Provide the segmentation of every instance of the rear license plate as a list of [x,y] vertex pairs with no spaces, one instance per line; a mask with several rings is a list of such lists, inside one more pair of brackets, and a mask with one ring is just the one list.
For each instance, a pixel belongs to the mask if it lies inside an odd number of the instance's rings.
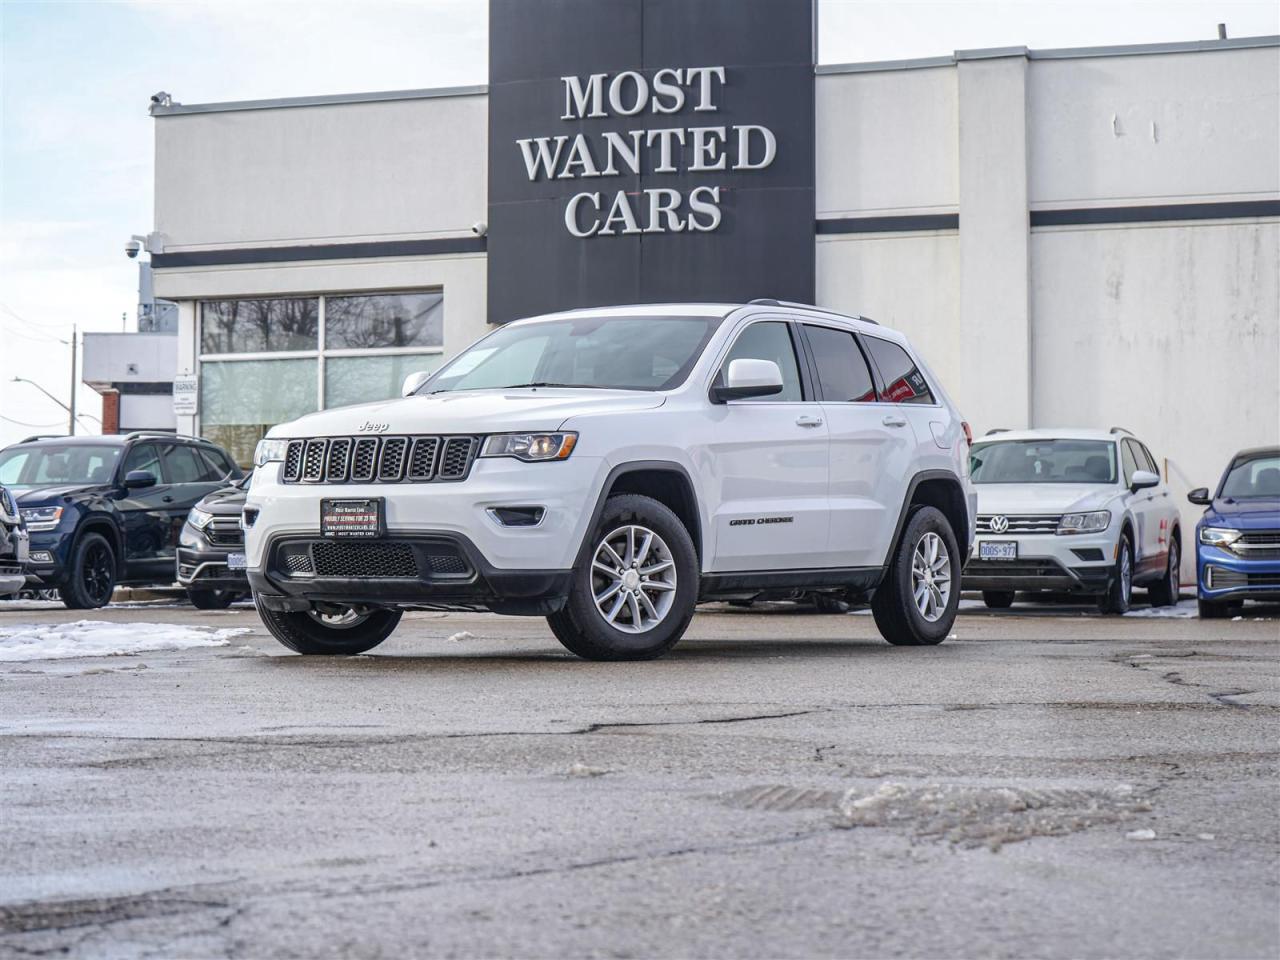
[[336,538],[376,538],[384,535],[384,498],[347,499],[321,499],[321,536]]
[[979,543],[979,559],[988,560],[1016,560],[1018,556],[1017,541],[984,541]]
[[247,570],[247,558],[245,553],[229,553],[227,557],[227,566],[229,570]]

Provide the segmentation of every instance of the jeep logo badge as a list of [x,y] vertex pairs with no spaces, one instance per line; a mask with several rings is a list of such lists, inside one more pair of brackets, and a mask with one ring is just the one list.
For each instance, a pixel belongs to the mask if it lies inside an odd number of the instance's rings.
[[389,428],[389,423],[378,423],[367,421],[357,428],[357,432],[385,433]]
[[991,518],[990,524],[990,528],[993,533],[1002,534],[1008,530],[1009,522],[1006,516],[1000,515],[996,515]]

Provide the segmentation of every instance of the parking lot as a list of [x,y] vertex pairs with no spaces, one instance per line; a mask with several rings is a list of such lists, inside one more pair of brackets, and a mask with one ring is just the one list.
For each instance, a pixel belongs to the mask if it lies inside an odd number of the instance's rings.
[[[967,603],[950,640],[938,648],[890,648],[867,615],[820,615],[789,605],[703,611],[670,657],[650,663],[591,663],[569,657],[541,620],[415,613],[372,655],[335,659],[294,657],[267,636],[250,607],[203,614],[179,605],[145,604],[90,612],[135,637],[181,633],[203,644],[128,656],[0,661],[0,954],[113,957],[258,955],[1119,956],[1274,957],[1280,949],[1276,727],[1280,701],[1280,608],[1249,607],[1242,621],[1200,621],[1191,616],[1100,618],[1079,607],[1023,606],[995,615]],[[32,603],[0,613],[0,627],[74,624],[84,614]]]

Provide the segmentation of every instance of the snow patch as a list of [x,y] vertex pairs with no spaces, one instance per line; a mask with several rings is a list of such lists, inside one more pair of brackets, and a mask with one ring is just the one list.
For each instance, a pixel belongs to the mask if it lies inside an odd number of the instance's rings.
[[228,645],[230,638],[253,632],[248,628],[211,629],[207,627],[157,623],[121,623],[82,620],[74,623],[54,624],[0,624],[0,662],[16,662],[87,657],[126,656],[144,652]]
[[1169,607],[1148,607],[1131,610],[1123,615],[1127,617],[1142,618],[1198,618],[1197,602],[1193,600],[1188,600]]
[[452,634],[447,638],[447,642],[464,642],[478,639],[475,635],[467,631],[462,631]]

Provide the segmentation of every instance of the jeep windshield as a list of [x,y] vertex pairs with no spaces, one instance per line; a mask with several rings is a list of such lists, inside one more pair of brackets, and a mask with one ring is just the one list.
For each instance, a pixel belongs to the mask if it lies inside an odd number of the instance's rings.
[[1071,440],[1037,440],[984,441],[974,445],[971,452],[971,478],[974,483],[1077,483],[1111,484],[1116,482],[1115,445],[1109,441]]
[[17,489],[62,485],[98,485],[111,483],[122,447],[116,444],[67,443],[11,447],[0,454],[0,484]]
[[683,383],[722,318],[711,316],[586,316],[511,325],[483,338],[427,380],[417,393],[427,394],[458,391],[528,387],[558,387],[655,391],[671,389]]

